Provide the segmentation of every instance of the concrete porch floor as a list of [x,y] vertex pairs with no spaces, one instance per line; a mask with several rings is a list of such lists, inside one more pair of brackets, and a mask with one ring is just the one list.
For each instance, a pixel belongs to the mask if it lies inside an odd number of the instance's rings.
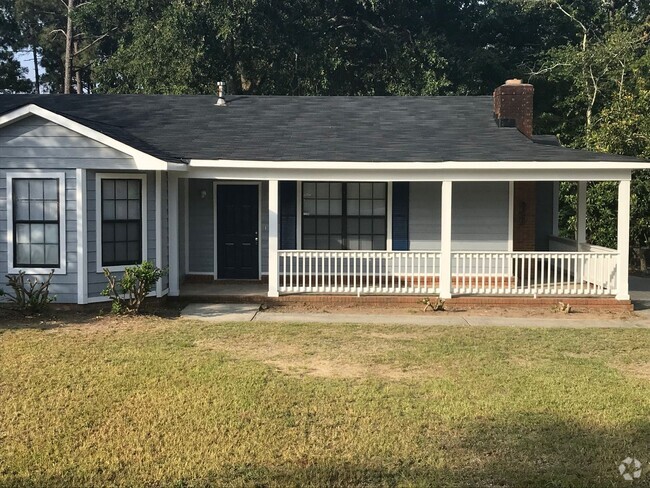
[[266,297],[268,290],[268,284],[260,281],[247,281],[217,281],[195,282],[187,282],[182,284],[180,288],[180,295],[182,298],[187,297],[217,298],[224,297]]

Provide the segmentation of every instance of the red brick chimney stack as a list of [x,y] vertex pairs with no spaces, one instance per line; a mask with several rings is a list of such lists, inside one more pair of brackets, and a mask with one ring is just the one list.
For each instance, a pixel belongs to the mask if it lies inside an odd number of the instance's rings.
[[495,118],[499,126],[506,127],[516,127],[525,135],[529,138],[532,138],[533,132],[533,101],[534,89],[533,85],[524,83],[519,79],[511,79],[495,89],[493,95]]

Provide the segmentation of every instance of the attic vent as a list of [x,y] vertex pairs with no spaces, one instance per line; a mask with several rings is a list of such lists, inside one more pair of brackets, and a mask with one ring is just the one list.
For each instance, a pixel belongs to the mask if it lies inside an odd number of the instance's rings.
[[217,81],[218,93],[218,99],[215,105],[218,106],[226,106],[227,104],[225,98],[224,99],[225,87],[226,83],[222,81],[218,82]]

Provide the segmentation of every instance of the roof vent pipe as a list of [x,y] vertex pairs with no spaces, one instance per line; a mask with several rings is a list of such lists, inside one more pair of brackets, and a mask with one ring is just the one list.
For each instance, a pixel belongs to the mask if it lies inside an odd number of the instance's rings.
[[225,106],[227,105],[226,101],[224,97],[225,87],[226,83],[222,81],[218,82],[217,81],[218,93],[218,99],[215,105],[218,106]]

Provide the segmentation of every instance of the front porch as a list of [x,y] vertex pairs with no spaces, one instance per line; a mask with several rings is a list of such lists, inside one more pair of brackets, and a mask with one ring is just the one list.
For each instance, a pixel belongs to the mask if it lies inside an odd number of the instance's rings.
[[[179,270],[177,276],[170,268],[170,294],[197,297],[277,297],[328,295],[356,297],[369,296],[436,296],[457,301],[473,297],[550,298],[555,299],[563,297],[628,300],[628,244],[630,181],[619,179],[618,250],[599,247],[586,243],[586,179],[578,183],[577,239],[558,238],[557,181],[538,182],[538,188],[549,198],[526,201],[525,190],[529,182],[502,181],[490,182],[444,181],[412,182],[409,207],[400,207],[396,183],[385,182],[385,192],[374,190],[380,197],[370,200],[365,216],[360,203],[351,210],[337,207],[347,192],[328,194],[326,198],[314,193],[315,207],[305,208],[309,197],[301,181],[222,180],[202,175],[196,188],[192,188],[192,179],[180,179],[175,203],[170,197],[170,220],[182,216],[183,221],[176,240],[170,240],[170,256],[178,252]],[[249,243],[241,242],[249,256],[258,256],[254,271],[257,282],[220,282],[219,268],[233,269],[232,262],[224,263],[228,256],[219,251],[217,188],[219,184],[255,186],[259,213],[245,217],[257,221],[257,230]],[[313,249],[319,246],[340,246],[341,235],[354,249]],[[327,232],[307,231],[305,227],[316,228],[327,221]],[[339,227],[351,229],[353,225],[356,233],[351,240]],[[544,214],[545,233],[540,235],[539,215]],[[201,253],[198,245],[202,233],[205,243]],[[202,282],[185,281],[198,275],[203,278]],[[367,236],[358,229],[363,225],[368,225]],[[535,204],[537,215],[525,206]],[[228,213],[238,215],[235,207]],[[197,273],[196,262],[203,266]],[[179,211],[174,215],[174,203]]]

